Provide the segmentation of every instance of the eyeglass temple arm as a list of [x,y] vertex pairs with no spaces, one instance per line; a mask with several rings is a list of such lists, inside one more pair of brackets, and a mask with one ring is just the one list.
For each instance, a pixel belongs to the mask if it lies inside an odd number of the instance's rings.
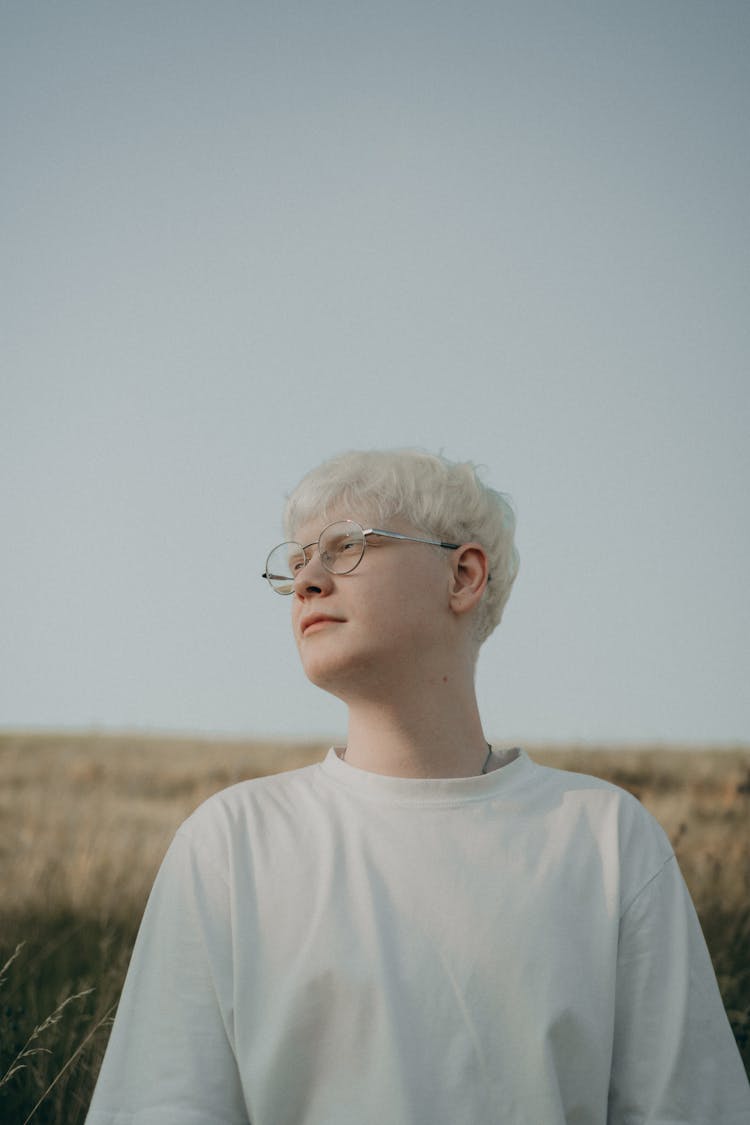
[[374,533],[402,540],[418,542],[453,550],[460,548],[461,544],[447,542],[411,536],[382,529],[376,528],[371,528],[362,530],[365,536]]

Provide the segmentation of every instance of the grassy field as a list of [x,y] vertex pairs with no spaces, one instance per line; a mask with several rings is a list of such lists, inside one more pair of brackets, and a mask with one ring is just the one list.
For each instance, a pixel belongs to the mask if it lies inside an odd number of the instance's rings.
[[[155,872],[177,825],[208,795],[236,781],[297,767],[320,759],[328,748],[321,744],[281,744],[115,736],[0,733],[0,1058],[0,1120],[12,1124],[78,1125],[83,1122],[141,913]],[[527,747],[534,760],[604,777],[634,792],[659,820],[671,838],[695,902],[713,958],[724,1000],[746,1064],[750,1063],[750,765],[750,748],[689,750],[662,747],[596,750]]]

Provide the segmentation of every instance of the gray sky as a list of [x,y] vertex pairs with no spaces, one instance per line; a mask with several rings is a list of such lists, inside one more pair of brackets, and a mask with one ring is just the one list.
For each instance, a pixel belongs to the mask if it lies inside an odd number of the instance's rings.
[[310,466],[341,449],[417,445],[485,465],[485,479],[515,498],[522,568],[503,623],[482,652],[478,682],[487,735],[495,740],[748,740],[750,325],[748,306],[750,162],[750,7],[744,2],[521,3],[299,2],[2,0],[0,7],[2,151],[2,372],[0,376],[0,502],[4,544],[0,566],[0,726],[103,727],[333,737],[345,730],[343,707],[305,683],[288,627],[289,604],[259,579],[267,551],[279,539],[282,498]]

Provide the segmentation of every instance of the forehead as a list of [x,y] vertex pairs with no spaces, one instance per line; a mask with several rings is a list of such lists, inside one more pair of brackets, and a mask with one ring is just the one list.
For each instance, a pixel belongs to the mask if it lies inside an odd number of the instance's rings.
[[406,533],[419,533],[408,522],[398,516],[388,517],[381,523],[381,517],[371,509],[359,507],[353,510],[351,506],[346,504],[336,504],[319,516],[306,519],[297,527],[293,529],[292,539],[305,545],[316,542],[322,531],[331,524],[349,520],[359,524],[364,529],[375,527]]
[[337,506],[321,515],[304,520],[299,526],[293,529],[293,539],[304,544],[316,542],[322,531],[331,524],[349,521],[357,523],[365,529],[373,526],[372,522],[367,520],[366,513],[359,511],[353,513],[349,507]]

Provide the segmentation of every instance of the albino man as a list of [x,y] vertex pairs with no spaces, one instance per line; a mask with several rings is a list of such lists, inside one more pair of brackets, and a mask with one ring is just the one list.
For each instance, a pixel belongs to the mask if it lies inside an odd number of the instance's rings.
[[479,647],[499,622],[518,568],[513,513],[505,497],[482,484],[473,467],[415,451],[347,453],[310,472],[285,508],[287,541],[269,553],[264,576],[276,594],[289,595],[295,640],[306,676],[348,707],[348,739],[317,765],[237,785],[209,799],[178,829],[149,900],[88,1120],[89,1125],[725,1125],[749,1125],[750,1093],[695,912],[666,835],[639,803],[624,791],[591,777],[540,767],[521,749],[493,750],[485,739],[475,697],[474,674]]

